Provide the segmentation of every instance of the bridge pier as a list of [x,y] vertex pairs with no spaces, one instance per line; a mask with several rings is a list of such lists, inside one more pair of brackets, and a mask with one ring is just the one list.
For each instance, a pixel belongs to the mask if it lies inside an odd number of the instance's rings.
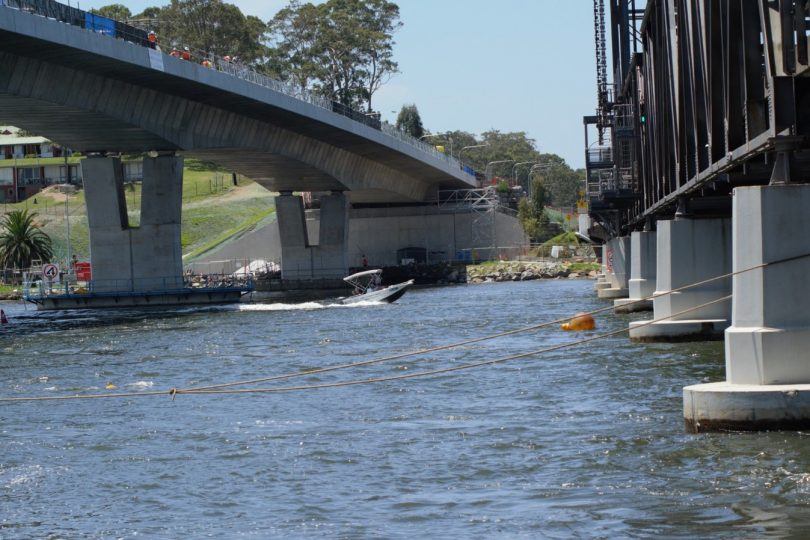
[[161,291],[180,288],[183,284],[183,270],[180,238],[182,193],[183,157],[170,156],[144,157],[140,226],[130,227],[127,211],[120,158],[92,156],[83,160],[82,167],[90,236],[91,266],[94,293]]
[[598,298],[611,299],[628,297],[628,288],[629,266],[631,254],[630,237],[625,236],[611,239],[605,244],[604,262],[606,270],[606,281],[610,286],[597,289]]
[[348,272],[347,254],[349,223],[349,199],[343,192],[336,192],[320,197],[320,225],[318,246],[309,244],[303,201],[300,196],[293,196],[291,192],[282,192],[275,200],[281,247],[281,270],[283,279],[311,280],[316,279],[339,279],[346,276]]
[[[725,353],[726,381],[684,387],[684,418],[687,431],[702,432],[723,429],[810,429],[810,364],[807,360],[807,352],[810,348],[810,290],[806,285],[810,269],[810,256],[742,273],[733,277],[732,326],[726,330]],[[779,186],[739,187],[734,190],[733,223],[733,268],[738,271],[762,264],[810,254],[810,184],[793,184]]]
[[630,242],[631,262],[630,279],[628,285],[629,295],[628,299],[620,299],[614,300],[614,313],[628,313],[653,310],[653,300],[640,300],[649,297],[654,293],[656,286],[656,232],[652,231],[631,232]]
[[715,281],[674,293],[669,292],[675,289],[731,272],[731,221],[727,219],[703,219],[677,218],[673,220],[658,221],[656,241],[656,295],[663,295],[653,299],[653,319],[668,318],[650,325],[643,321],[630,323],[630,338],[634,341],[650,342],[718,340],[723,339],[723,331],[729,326],[731,305],[729,300],[708,305],[679,315],[675,314],[731,294],[731,278]]

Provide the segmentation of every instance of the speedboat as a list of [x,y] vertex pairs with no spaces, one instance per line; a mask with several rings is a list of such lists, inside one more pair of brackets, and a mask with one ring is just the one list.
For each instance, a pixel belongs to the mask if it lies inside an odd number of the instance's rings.
[[399,299],[414,282],[413,279],[397,284],[386,287],[382,287],[381,282],[382,269],[375,269],[361,272],[343,278],[343,280],[354,287],[354,294],[341,300],[342,304],[353,304],[361,302],[384,302],[391,303]]

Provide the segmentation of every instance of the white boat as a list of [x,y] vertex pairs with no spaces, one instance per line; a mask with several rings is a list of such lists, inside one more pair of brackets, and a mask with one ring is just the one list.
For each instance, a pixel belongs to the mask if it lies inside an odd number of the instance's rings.
[[361,272],[343,278],[344,281],[354,286],[354,295],[341,299],[342,304],[352,304],[362,302],[385,302],[390,303],[399,299],[414,282],[412,279],[405,282],[386,287],[382,287],[381,282],[382,269],[375,269]]

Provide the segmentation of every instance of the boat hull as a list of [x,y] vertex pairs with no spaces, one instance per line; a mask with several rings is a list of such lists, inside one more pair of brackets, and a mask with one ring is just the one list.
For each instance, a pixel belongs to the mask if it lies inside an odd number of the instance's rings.
[[409,281],[397,284],[378,290],[358,295],[348,297],[341,300],[342,304],[354,304],[362,302],[380,302],[391,303],[397,300],[403,296],[407,290],[415,281],[410,280]]

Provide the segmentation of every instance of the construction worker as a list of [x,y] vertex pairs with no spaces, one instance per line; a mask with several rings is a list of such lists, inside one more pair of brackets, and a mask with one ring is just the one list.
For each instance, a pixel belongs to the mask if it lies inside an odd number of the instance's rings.
[[212,68],[213,66],[213,65],[206,57],[201,63],[201,65],[208,68]]
[[153,30],[148,33],[148,38],[149,46],[150,48],[155,49],[157,48],[157,39],[156,34]]
[[171,52],[170,55],[171,56],[176,58],[180,58],[180,52],[174,47],[173,47]]
[[184,60],[191,60],[191,54],[189,48],[190,47],[184,47],[184,49],[180,57]]

